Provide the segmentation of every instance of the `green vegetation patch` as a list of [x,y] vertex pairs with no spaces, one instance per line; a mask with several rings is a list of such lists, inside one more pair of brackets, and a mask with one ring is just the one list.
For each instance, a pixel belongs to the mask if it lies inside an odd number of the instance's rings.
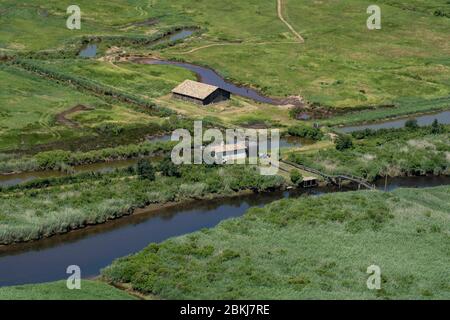
[[395,176],[436,174],[449,174],[450,156],[450,136],[448,132],[448,126],[442,126],[443,133],[431,134],[432,127],[409,129],[381,130],[377,133],[369,131],[357,132],[353,133],[353,141],[351,146],[340,151],[333,148],[322,149],[315,152],[295,152],[289,155],[291,160],[300,164],[331,174],[349,174],[366,178],[372,180],[380,176]]
[[[279,176],[262,176],[257,168],[253,166],[238,165],[226,166],[214,166],[193,165],[179,167],[180,172],[179,176],[165,176],[158,174],[155,181],[148,179],[139,179],[135,168],[132,167],[107,174],[83,174],[72,176],[34,181],[24,185],[11,188],[0,192],[2,214],[0,222],[0,243],[6,244],[42,238],[84,227],[91,224],[97,224],[133,213],[136,208],[142,208],[152,204],[163,204],[169,202],[178,202],[197,199],[203,199],[215,196],[230,196],[244,190],[265,191],[277,189],[283,185],[284,179]],[[48,163],[49,159],[43,157],[42,161]],[[66,155],[58,154],[64,159]]]
[[50,67],[59,71],[87,79],[90,79],[117,89],[140,96],[142,98],[156,98],[170,93],[172,89],[186,79],[196,80],[195,75],[190,71],[180,68],[172,66],[154,65],[150,65],[130,63],[120,63],[116,64],[105,62],[86,60],[69,59],[40,62],[45,66]]
[[[40,144],[65,141],[98,134],[97,126],[108,124],[113,126],[126,127],[133,127],[146,125],[155,120],[148,115],[138,112],[119,104],[109,104],[95,96],[79,92],[73,88],[52,82],[14,67],[1,65],[0,70],[0,85],[2,89],[0,93],[0,150],[21,149]],[[78,105],[84,105],[86,109],[63,116],[71,122],[57,117],[58,115]],[[89,120],[95,117],[95,123]]]
[[86,280],[82,280],[80,290],[69,290],[66,285],[66,281],[61,281],[49,283],[28,285],[7,287],[0,288],[0,300],[134,300],[135,298],[125,292],[115,288],[103,282]]
[[[117,260],[101,273],[108,279],[120,283],[129,283],[135,289],[145,294],[155,294],[168,299],[405,299],[450,298],[448,282],[450,261],[447,253],[450,248],[448,239],[450,206],[445,198],[450,191],[447,186],[422,190],[400,189],[390,194],[377,191],[366,191],[330,194],[322,196],[280,200],[261,208],[252,208],[242,217],[225,221],[215,228],[168,240],[160,244],[152,244],[139,253]],[[367,267],[374,264],[380,266],[382,273],[382,288],[378,291],[367,290]]]

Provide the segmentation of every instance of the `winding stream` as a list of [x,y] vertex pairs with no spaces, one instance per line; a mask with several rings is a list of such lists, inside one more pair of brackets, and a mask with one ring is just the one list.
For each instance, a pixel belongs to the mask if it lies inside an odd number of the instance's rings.
[[151,59],[147,59],[143,58],[134,60],[139,63],[147,64],[160,65],[172,65],[184,68],[193,72],[196,74],[199,81],[208,84],[227,90],[233,94],[248,98],[260,102],[270,104],[280,104],[280,102],[274,99],[265,96],[261,94],[256,90],[241,86],[239,86],[227,81],[216,72],[214,70],[204,67],[188,63],[179,62],[162,60]]
[[[261,206],[282,198],[302,196],[306,193],[316,195],[338,191],[334,188],[318,188],[305,191],[297,190],[240,196],[236,197],[203,201],[195,201],[190,203],[162,209],[145,211],[100,225],[90,227],[59,236],[54,237],[35,242],[0,247],[0,286],[52,281],[67,278],[65,271],[68,265],[76,264],[81,267],[83,277],[91,277],[99,274],[100,269],[110,264],[114,259],[140,251],[151,242],[160,242],[169,238],[216,226],[220,222],[226,219],[241,216],[252,206]],[[426,187],[450,184],[450,177],[420,177],[418,178],[398,178],[390,180],[387,190],[393,190],[399,187]],[[377,186],[383,190],[384,181],[378,181]]]

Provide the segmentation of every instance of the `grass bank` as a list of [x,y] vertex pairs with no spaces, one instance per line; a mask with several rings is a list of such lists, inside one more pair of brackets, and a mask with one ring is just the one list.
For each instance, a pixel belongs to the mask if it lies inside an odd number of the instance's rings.
[[69,290],[66,285],[66,281],[62,281],[40,284],[26,285],[20,286],[4,287],[0,288],[0,300],[134,300],[137,299],[123,291],[99,281],[82,280],[81,285],[81,290]]
[[[141,293],[155,295],[167,299],[389,299],[448,299],[450,295],[448,280],[450,276],[448,252],[449,248],[450,205],[448,198],[450,186],[428,189],[399,189],[391,193],[375,191],[365,191],[330,194],[319,197],[310,197],[277,201],[262,208],[252,208],[242,217],[225,221],[214,228],[171,239],[159,244],[152,244],[139,253],[116,260],[111,266],[103,270],[102,274],[109,281],[128,284]],[[366,269],[373,264],[381,267],[382,279],[381,290],[368,290],[366,284],[368,276]]]

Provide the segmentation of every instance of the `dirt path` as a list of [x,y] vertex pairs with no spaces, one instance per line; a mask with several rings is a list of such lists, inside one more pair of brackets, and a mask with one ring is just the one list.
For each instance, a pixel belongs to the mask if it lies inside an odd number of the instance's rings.
[[217,46],[231,46],[236,45],[240,46],[247,45],[251,46],[262,45],[269,45],[274,44],[272,45],[283,44],[296,44],[299,42],[297,41],[295,42],[291,41],[281,42],[277,42],[271,41],[273,42],[246,42],[232,43],[234,42],[226,43],[215,43],[202,46],[191,49],[188,51],[183,52],[179,52],[179,54],[189,54],[204,49]]
[[283,9],[283,0],[277,0],[277,11],[279,19],[285,24],[299,41],[299,42],[304,43],[304,40],[302,36],[285,20],[282,13]]
[[72,128],[78,128],[79,124],[76,122],[72,120],[66,118],[67,115],[77,112],[87,110],[91,110],[92,108],[81,104],[73,107],[56,115],[57,122]]

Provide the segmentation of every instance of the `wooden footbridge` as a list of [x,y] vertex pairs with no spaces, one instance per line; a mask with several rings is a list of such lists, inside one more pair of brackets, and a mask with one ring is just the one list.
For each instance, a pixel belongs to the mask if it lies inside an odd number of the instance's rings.
[[366,188],[372,190],[376,189],[375,185],[370,183],[366,180],[362,178],[344,174],[334,175],[330,175],[322,172],[318,170],[301,165],[290,161],[284,160],[280,160],[280,162],[296,168],[313,174],[319,176],[320,176],[331,183],[335,185],[341,186],[343,181],[350,181]]

